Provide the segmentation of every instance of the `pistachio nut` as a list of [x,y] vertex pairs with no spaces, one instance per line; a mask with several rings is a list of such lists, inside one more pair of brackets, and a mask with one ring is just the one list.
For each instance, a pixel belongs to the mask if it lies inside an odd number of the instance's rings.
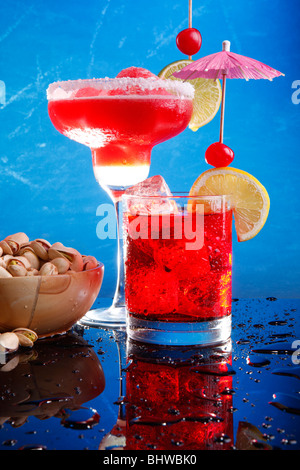
[[7,271],[5,267],[1,266],[0,267],[0,278],[8,278],[13,277],[11,273],[10,275],[10,272]]
[[7,236],[4,240],[14,241],[14,242],[19,244],[20,246],[29,242],[29,237],[23,232],[19,232],[12,235]]
[[37,239],[30,241],[25,233],[20,232],[5,238],[0,243],[0,278],[7,277],[47,275],[63,274],[73,272],[77,272],[90,269],[97,267],[98,263],[95,257],[82,255],[75,249],[64,245],[60,242],[55,242],[52,246],[47,240],[41,239]]
[[20,232],[9,236],[0,242],[0,246],[2,249],[3,253],[11,255],[15,255],[19,250],[22,245],[22,244],[30,242],[28,237],[25,233],[21,232]]
[[6,254],[1,258],[5,266],[6,267],[7,267],[8,261],[14,257],[11,255]]
[[48,260],[48,251],[51,246],[51,245],[47,240],[41,239],[35,239],[37,240],[33,240],[30,244],[31,247],[38,257],[44,260]]
[[23,264],[23,265],[26,269],[30,269],[31,267],[30,261],[24,256],[15,256],[11,259],[10,259],[9,263],[11,263],[12,260],[14,260],[18,262]]
[[83,256],[83,270],[87,270],[92,269],[98,266],[98,262],[95,257],[91,256]]
[[33,345],[33,341],[31,339],[24,335],[16,332],[16,334],[19,340],[19,345],[25,347],[32,347]]
[[51,262],[53,265],[57,267],[58,273],[59,274],[64,274],[69,270],[70,266],[70,261],[64,257],[59,257],[52,259]]
[[38,337],[37,333],[33,330],[23,327],[18,327],[13,330],[14,333],[19,333],[24,335],[31,339],[31,341],[35,342],[38,338]]
[[[19,355],[14,355],[14,356],[0,368],[1,372],[9,372],[11,371],[17,367],[19,363]],[[1,422],[0,424],[2,424]]]
[[54,259],[59,257],[63,257],[70,261],[70,269],[74,270],[75,271],[82,271],[83,269],[83,262],[81,254],[75,249],[68,247],[66,247],[59,242],[55,242],[49,250],[48,252],[49,258],[53,260]]
[[38,337],[35,331],[25,328],[17,328],[12,331],[18,336],[20,346],[27,347],[32,347],[34,343],[38,338]]
[[34,251],[32,247],[28,246],[25,247],[20,249],[19,254],[20,256],[24,256],[29,261],[30,265],[31,268],[38,269],[40,268],[40,260],[36,253]]
[[51,262],[46,262],[41,268],[39,272],[39,274],[43,276],[48,275],[56,275],[58,274],[58,270],[56,266]]
[[30,268],[27,272],[27,276],[34,276],[39,275],[39,270],[35,268]]
[[13,277],[25,276],[27,275],[27,271],[30,267],[30,265],[28,261],[25,257],[19,257],[15,256],[10,259],[7,264],[7,269],[9,272]]
[[4,240],[0,242],[0,247],[2,251],[2,253],[12,255],[17,252],[17,249],[13,250],[13,248],[9,242],[8,244],[8,242]]
[[7,332],[0,334],[0,351],[3,352],[10,352],[15,351],[18,349],[19,345],[19,339],[17,335],[15,333],[11,332]]

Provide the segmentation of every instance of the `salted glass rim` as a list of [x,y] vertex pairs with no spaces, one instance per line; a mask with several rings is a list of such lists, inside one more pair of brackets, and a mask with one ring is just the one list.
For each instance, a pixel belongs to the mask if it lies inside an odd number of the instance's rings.
[[[80,99],[83,97],[75,97],[73,93],[83,88],[90,86],[98,90],[115,90],[116,88],[120,88],[124,91],[129,91],[125,96],[144,96],[139,94],[130,93],[129,88],[133,86],[137,86],[148,91],[154,90],[158,88],[162,88],[169,92],[172,92],[172,97],[176,96],[182,98],[193,99],[195,90],[192,84],[186,82],[182,82],[177,80],[156,78],[145,78],[141,77],[135,78],[130,77],[112,78],[105,77],[107,78],[98,78],[58,81],[50,83],[47,89],[47,97],[48,101],[52,101],[66,99]],[[165,99],[167,95],[156,95],[146,95],[151,96],[160,97]],[[114,95],[111,97],[123,96],[124,94]]]
[[189,192],[175,192],[171,195],[143,195],[136,193],[138,194],[124,194],[122,195],[122,199],[129,199],[134,198],[143,199],[147,199],[151,198],[156,199],[205,199],[215,199],[213,200],[220,199],[231,198],[233,194],[217,195],[190,195]]

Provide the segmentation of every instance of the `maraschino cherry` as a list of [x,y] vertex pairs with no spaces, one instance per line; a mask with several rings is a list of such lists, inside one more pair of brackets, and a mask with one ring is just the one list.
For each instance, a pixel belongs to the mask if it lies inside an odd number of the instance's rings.
[[177,35],[176,39],[176,43],[179,50],[184,54],[191,56],[195,54],[200,50],[202,42],[202,38],[200,32],[195,28],[190,27],[183,30]]
[[208,147],[205,153],[205,159],[207,163],[215,167],[225,167],[231,164],[234,158],[234,153],[232,149],[224,144],[220,142],[215,142]]

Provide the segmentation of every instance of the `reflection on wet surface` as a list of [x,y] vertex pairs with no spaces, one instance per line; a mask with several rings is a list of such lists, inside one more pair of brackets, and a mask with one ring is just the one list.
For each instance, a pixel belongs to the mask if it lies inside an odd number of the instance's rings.
[[147,450],[151,449],[164,450],[179,448],[180,450],[229,449],[232,444],[233,440],[232,394],[231,344],[225,344],[221,347],[200,349],[196,348],[183,348],[179,351],[173,349],[153,348],[137,343],[129,342],[127,353],[128,366],[126,376],[126,444],[124,448],[128,450]]
[[241,449],[268,450],[273,449],[300,450],[300,343],[299,300],[278,300],[271,297],[252,301],[233,299],[233,328],[231,342],[212,348],[165,348],[127,341],[124,331],[76,327],[68,334],[38,341],[32,350],[23,349],[13,356],[0,357],[0,450],[28,449],[155,450],[229,450]]

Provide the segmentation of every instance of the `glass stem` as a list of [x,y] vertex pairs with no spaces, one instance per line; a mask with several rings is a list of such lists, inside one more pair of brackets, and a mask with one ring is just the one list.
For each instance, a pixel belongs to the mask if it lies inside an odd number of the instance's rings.
[[125,190],[118,190],[120,189],[112,191],[112,198],[114,203],[116,215],[117,241],[117,284],[114,296],[113,303],[113,307],[125,307],[125,284],[124,273],[123,250],[123,235],[122,231],[123,227],[123,219],[122,202],[121,197]]

